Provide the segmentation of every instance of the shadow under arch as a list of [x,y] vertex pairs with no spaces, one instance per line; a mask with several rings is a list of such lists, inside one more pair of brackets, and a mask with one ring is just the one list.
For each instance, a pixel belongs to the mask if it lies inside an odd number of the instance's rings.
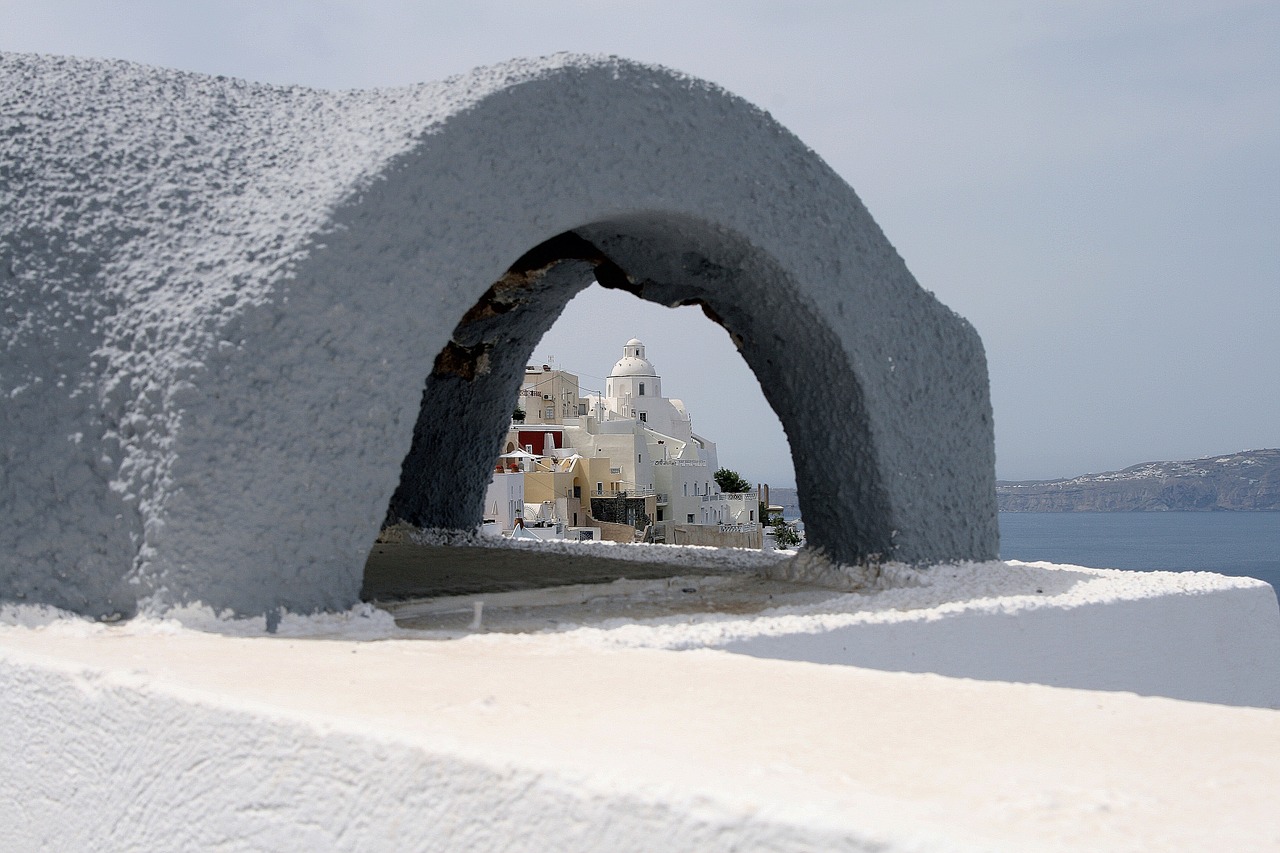
[[862,390],[834,331],[777,262],[739,236],[689,218],[655,213],[592,223],[548,239],[519,258],[458,323],[428,376],[410,450],[388,510],[388,524],[403,520],[419,527],[472,530],[479,525],[484,492],[509,421],[522,370],[535,346],[572,297],[595,280],[601,284],[665,306],[699,305],[707,317],[727,330],[782,423],[791,445],[810,543],[838,562],[858,562],[895,553],[895,514],[882,486]]

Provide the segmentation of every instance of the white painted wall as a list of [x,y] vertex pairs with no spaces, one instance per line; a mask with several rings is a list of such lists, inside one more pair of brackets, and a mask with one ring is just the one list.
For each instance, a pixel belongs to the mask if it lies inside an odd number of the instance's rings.
[[486,491],[484,517],[497,519],[503,530],[512,530],[516,517],[523,515],[525,499],[524,482],[524,472],[494,473]]
[[[241,637],[183,629],[175,622],[140,621],[111,627],[8,607],[0,621],[0,648],[0,837],[6,850],[430,850],[697,851],[729,849],[891,851],[1089,849],[1261,850],[1275,847],[1280,767],[1280,712],[1131,695],[765,659],[720,651],[629,648],[626,625],[598,633],[475,635],[449,640],[414,639],[368,608],[343,617],[284,618],[277,637],[262,636],[262,619],[203,624]],[[1089,670],[1096,650],[1131,659],[1135,677],[1151,666],[1169,675],[1167,646],[1190,628],[1205,650],[1184,658],[1183,681],[1206,686],[1224,666],[1236,677],[1275,684],[1278,615],[1269,587],[1191,578],[1192,592],[1152,592],[1138,598],[1112,583],[1113,603],[1095,597],[1093,614],[1061,605],[1012,627],[994,614],[952,616],[947,607],[870,639],[932,654],[967,643],[996,671],[1012,638],[1059,646],[1058,654],[1036,656],[1040,674]],[[843,664],[837,648],[854,633],[780,615],[757,617],[754,655],[771,635],[793,651],[816,650]],[[986,608],[1028,609],[1009,597]]]

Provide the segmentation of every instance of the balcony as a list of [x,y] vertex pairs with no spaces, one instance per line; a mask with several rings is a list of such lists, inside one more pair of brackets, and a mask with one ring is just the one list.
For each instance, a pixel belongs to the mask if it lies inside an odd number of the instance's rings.
[[610,486],[601,491],[591,493],[588,497],[598,497],[645,498],[657,495],[656,491],[651,488],[622,488],[618,486]]
[[718,526],[721,533],[750,533],[754,532],[759,528],[756,523],[723,523]]

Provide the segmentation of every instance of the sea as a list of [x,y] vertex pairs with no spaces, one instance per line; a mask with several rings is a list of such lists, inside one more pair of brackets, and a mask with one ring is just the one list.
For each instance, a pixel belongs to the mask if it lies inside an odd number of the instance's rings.
[[1001,558],[1133,570],[1203,571],[1258,578],[1280,590],[1280,512],[1171,512],[999,513]]
[[[1206,571],[1261,579],[1280,591],[1280,512],[1172,512],[999,513],[1000,558],[1131,570]],[[790,521],[801,517],[795,489],[773,488],[769,496],[772,504],[783,506],[783,517]]]
[[793,487],[771,487],[769,491],[769,504],[776,506],[781,506],[784,520],[789,521],[795,521],[800,519],[800,510],[797,490]]

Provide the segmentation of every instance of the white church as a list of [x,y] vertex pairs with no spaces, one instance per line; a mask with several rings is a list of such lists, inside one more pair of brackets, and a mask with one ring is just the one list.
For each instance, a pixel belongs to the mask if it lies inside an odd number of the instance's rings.
[[719,466],[715,443],[693,430],[691,416],[681,400],[664,396],[661,376],[647,357],[644,342],[631,338],[607,378],[603,394],[580,395],[578,376],[544,365],[527,367],[517,407],[524,411],[524,422],[513,422],[486,503],[486,515],[506,528],[503,506],[519,506],[512,498],[515,478],[522,482],[529,515],[552,516],[569,528],[588,527],[609,510],[608,498],[630,501],[630,515],[624,522],[649,531],[651,541],[685,544],[744,544],[760,534],[757,494],[720,494],[713,477]]

